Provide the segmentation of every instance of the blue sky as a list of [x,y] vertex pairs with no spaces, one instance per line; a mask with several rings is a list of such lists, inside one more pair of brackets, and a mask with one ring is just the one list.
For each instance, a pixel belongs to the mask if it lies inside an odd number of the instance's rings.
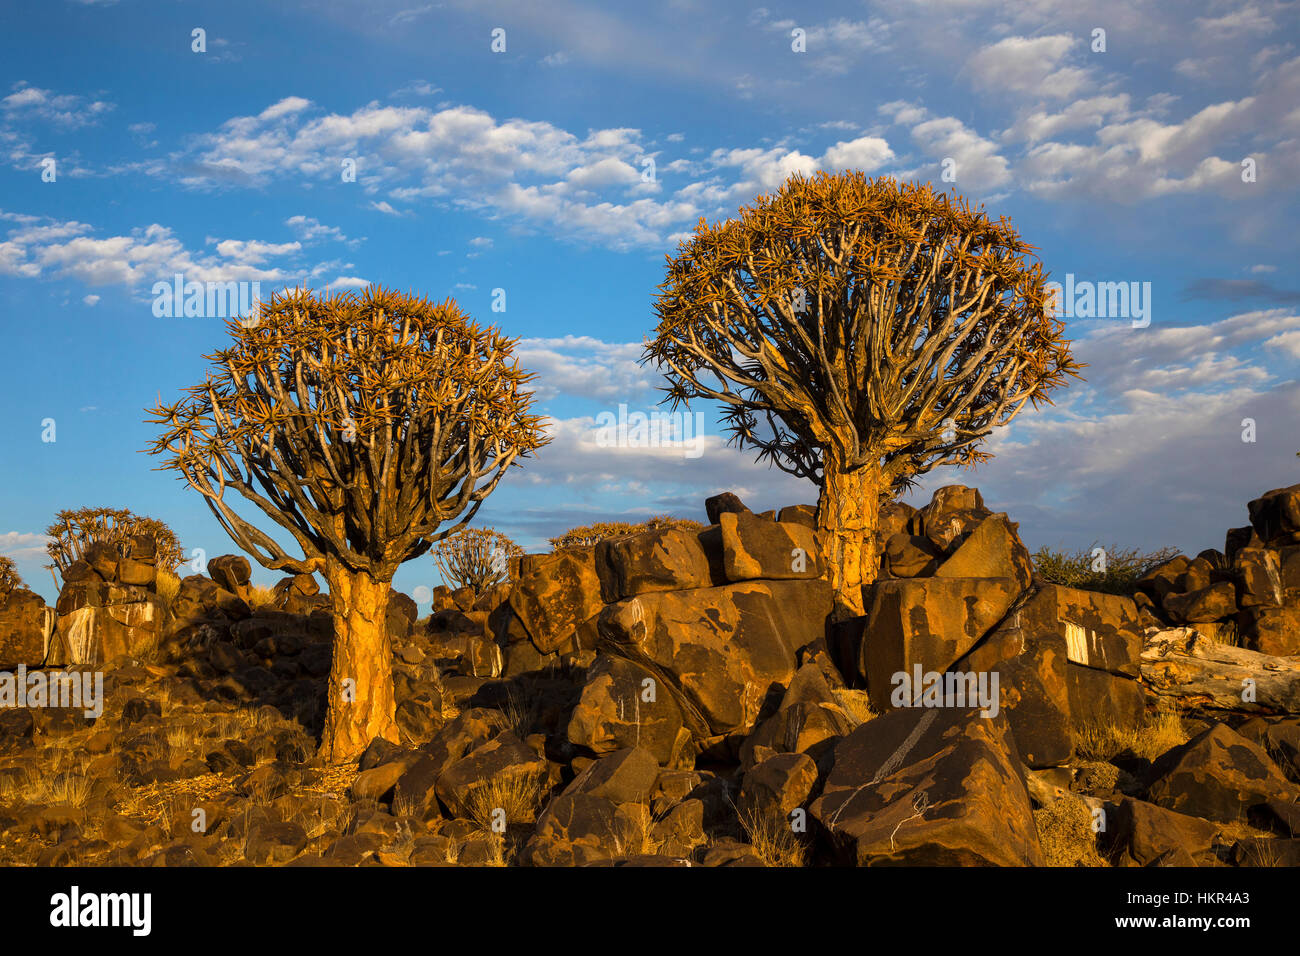
[[[62,507],[121,506],[168,521],[186,546],[214,555],[236,550],[195,494],[140,452],[154,436],[141,409],[203,378],[203,355],[223,344],[220,318],[156,318],[150,288],[180,271],[195,281],[258,280],[264,296],[285,285],[349,287],[372,281],[458,301],[472,314],[517,336],[555,441],[509,477],[478,517],[533,550],[575,523],[664,512],[700,518],[705,495],[735,489],[756,510],[815,499],[815,489],[724,447],[711,413],[699,446],[605,447],[594,424],[601,412],[652,410],[660,380],[636,364],[665,257],[700,218],[722,219],[793,172],[843,168],[942,182],[1014,220],[1057,280],[1150,283],[1150,325],[1110,316],[1066,319],[1088,379],[1060,394],[1056,409],[1026,413],[989,442],[996,459],[976,471],[928,475],[921,494],[954,480],[981,487],[989,504],[1019,520],[1027,544],[1221,547],[1224,529],[1245,523],[1247,499],[1300,478],[1300,282],[1296,277],[1300,123],[1300,34],[1295,3],[1012,2],[941,0],[832,4],[496,2],[155,3],[54,1],[3,7],[0,27],[0,292],[5,324],[0,360],[0,553],[13,554],[30,585],[53,597],[40,533]],[[438,580],[428,558],[404,566],[395,584],[406,591]],[[339,175],[345,158],[356,159],[356,182]],[[505,289],[505,312],[492,312],[493,289]],[[1255,442],[1242,442],[1244,418],[1255,420]],[[42,441],[44,420],[54,419],[56,441]]]

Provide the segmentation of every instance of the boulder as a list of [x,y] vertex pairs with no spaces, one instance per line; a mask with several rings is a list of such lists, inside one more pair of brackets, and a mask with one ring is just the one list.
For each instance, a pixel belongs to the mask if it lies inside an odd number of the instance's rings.
[[632,803],[647,803],[660,772],[660,766],[652,753],[642,747],[632,747],[610,753],[597,760],[576,776],[563,792],[567,794],[587,794],[608,799],[617,804]]
[[1177,865],[1184,866],[1213,865],[1218,862],[1212,849],[1219,828],[1208,821],[1125,796],[1109,816],[1107,829],[1103,838],[1111,854],[1120,854],[1137,866],[1159,865]]
[[1005,717],[982,718],[977,710],[963,708],[899,709],[862,725],[838,743],[822,794],[811,804],[811,811],[843,857],[858,864],[1040,866],[1042,855],[1023,773]]
[[251,576],[251,566],[247,558],[241,555],[222,555],[211,559],[207,563],[207,573],[218,586],[247,600]]
[[644,593],[707,587],[725,583],[718,560],[711,561],[699,532],[676,528],[662,528],[630,536],[603,540],[595,546],[595,563],[603,600],[611,603]]
[[1236,590],[1231,583],[1223,581],[1182,593],[1171,592],[1164,597],[1162,606],[1169,620],[1175,624],[1192,624],[1216,621],[1233,615],[1237,611]]
[[1022,590],[1030,585],[1032,575],[1032,564],[1029,553],[1018,536],[1017,525],[1009,521],[1005,513],[997,513],[983,519],[961,542],[957,549],[941,564],[935,573],[935,577],[972,578],[1013,578]]
[[802,524],[786,524],[765,520],[748,513],[723,513],[720,518],[723,560],[726,580],[737,583],[750,580],[773,579],[812,579],[820,577],[823,571],[817,539],[814,530]]
[[437,776],[436,788],[439,799],[452,815],[457,817],[489,819],[494,809],[504,809],[507,823],[532,823],[534,813],[532,800],[544,792],[548,774],[547,761],[509,731],[505,731],[452,763]]
[[1244,547],[1236,553],[1233,564],[1237,585],[1236,604],[1243,608],[1259,606],[1279,606],[1283,603],[1284,593],[1278,552],[1261,548]]
[[603,605],[600,579],[596,571],[594,548],[567,549],[528,563],[528,569],[515,582],[508,602],[538,650],[544,653],[553,652],[572,638],[579,625],[596,615]]
[[681,709],[674,694],[658,688],[659,678],[649,669],[632,661],[601,652],[589,669],[578,703],[573,709],[567,729],[568,740],[597,754],[607,754],[633,747],[644,749],[660,764],[668,767],[689,766],[694,756],[691,732],[684,727]]
[[1287,657],[1300,655],[1300,604],[1291,604],[1281,607],[1254,606],[1243,609],[1236,618],[1241,645],[1251,650],[1277,657]]
[[730,492],[725,492],[706,499],[705,504],[706,513],[710,526],[719,524],[721,515],[725,513],[746,514],[751,513],[738,496]]
[[1188,589],[1181,586],[1183,578],[1191,563],[1185,555],[1178,555],[1149,570],[1139,577],[1136,583],[1137,588],[1152,598],[1158,607],[1167,593],[1183,591]]
[[775,754],[784,753],[806,754],[818,761],[836,740],[850,732],[855,724],[838,703],[830,686],[817,663],[805,663],[795,673],[775,713],[763,720],[740,746],[741,769],[746,771]]
[[916,578],[877,581],[873,586],[859,666],[866,679],[873,706],[880,711],[888,708],[896,674],[911,674],[917,664],[923,672],[943,672],[976,644],[1005,614],[1020,591],[1018,583],[1008,578]]
[[942,549],[928,538],[900,532],[893,535],[886,541],[882,558],[882,569],[894,577],[909,578],[932,575],[942,558]]
[[1069,660],[1065,637],[1047,630],[1033,635],[1023,626],[1010,620],[1001,623],[973,649],[954,664],[952,669],[962,673],[989,674],[988,683],[992,687],[992,675],[996,674],[1000,706],[1011,726],[1021,760],[1031,768],[1055,767],[1068,762],[1073,755],[1074,736],[1070,702]]
[[818,780],[817,763],[805,753],[783,753],[774,755],[751,768],[744,776],[737,807],[743,818],[765,817],[786,821],[795,809],[806,805]]
[[608,799],[588,794],[566,794],[553,798],[538,818],[535,832],[526,845],[521,857],[526,864],[536,866],[576,866],[607,861],[639,850],[643,837],[644,819],[634,806],[620,807]]
[[1132,676],[1137,676],[1143,643],[1142,630],[1135,601],[1127,597],[1049,584],[1037,588],[1010,616],[1011,623],[1021,628],[1029,640],[1053,634],[1065,639],[1070,660],[1080,665]]
[[751,731],[769,694],[787,687],[796,669],[798,649],[822,637],[832,601],[829,583],[818,581],[751,581],[722,587],[640,595],[605,607],[597,625],[604,650],[611,654],[637,662],[657,677],[657,694],[673,693],[681,709],[685,724],[700,742],[720,743],[725,737],[735,741]]
[[970,532],[992,513],[986,507],[978,490],[959,485],[950,485],[936,490],[930,503],[919,510],[913,519],[913,533],[927,536],[946,550],[958,539]]
[[783,507],[777,514],[776,519],[779,523],[790,523],[799,524],[809,528],[816,528],[816,513],[817,509],[815,505],[804,504]]
[[1275,489],[1248,503],[1248,508],[1251,524],[1261,541],[1271,547],[1281,547],[1285,545],[1300,544],[1300,483],[1284,488]]
[[54,610],[46,607],[44,599],[39,595],[24,588],[15,588],[6,595],[0,606],[0,667],[12,667],[19,664],[38,665],[45,659],[47,634],[53,625]]
[[103,583],[97,586],[75,585],[66,588],[60,598],[59,611],[45,662],[51,666],[101,664],[123,656],[137,658],[145,656],[160,646],[167,619],[167,610],[155,593],[144,588]]
[[1300,788],[1286,779],[1262,748],[1219,722],[1157,759],[1152,769],[1153,781],[1148,789],[1148,797],[1155,804],[1180,813],[1228,823],[1244,820],[1251,809],[1278,798],[1293,803],[1300,794]]

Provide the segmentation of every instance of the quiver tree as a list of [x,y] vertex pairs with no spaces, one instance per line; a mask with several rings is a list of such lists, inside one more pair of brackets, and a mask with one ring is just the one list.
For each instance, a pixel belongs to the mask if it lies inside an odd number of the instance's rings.
[[178,538],[169,526],[160,520],[134,514],[128,509],[94,508],[58,511],[56,519],[44,532],[50,539],[46,549],[52,561],[46,567],[57,573],[56,585],[73,562],[82,559],[93,544],[111,544],[122,558],[130,556],[132,538],[141,534],[153,539],[156,550],[156,563],[160,569],[170,572],[182,563],[184,555]]
[[839,618],[864,614],[863,587],[877,575],[875,537],[879,502],[910,486],[916,477],[940,465],[972,465],[990,457],[978,447],[994,427],[1008,423],[1028,403],[1038,404],[1079,368],[1050,309],[1042,265],[1026,260],[1031,250],[1005,218],[993,223],[982,211],[930,188],[852,172],[791,177],[775,194],[761,196],[735,218],[710,226],[703,219],[669,264],[655,307],[660,322],[642,357],[662,369],[670,383],[665,400],[675,405],[700,397],[719,401],[733,445],[752,448],[783,471],[812,480],[821,488],[816,520],[827,551]]
[[0,605],[4,604],[12,591],[23,586],[23,582],[12,559],[7,556],[0,555]]
[[462,528],[439,542],[433,551],[434,561],[445,582],[454,587],[471,587],[477,596],[494,586],[505,582],[509,577],[510,559],[523,554],[523,549],[504,534],[489,528]]
[[[534,376],[519,369],[512,355],[514,342],[494,328],[481,329],[450,299],[440,304],[371,286],[362,293],[318,297],[299,289],[272,296],[254,318],[226,322],[234,343],[208,357],[214,369],[180,401],[149,410],[164,431],[150,450],[199,492],[233,541],[269,569],[325,576],[332,601],[334,648],[321,753],[331,763],[353,758],[376,736],[396,740],[390,640],[384,623],[392,578],[401,563],[423,556],[437,542],[469,521],[512,463],[546,443],[539,416],[528,414],[533,395],[523,387]],[[227,496],[231,490],[246,498],[295,541],[304,556],[292,557],[275,539],[236,514]]]

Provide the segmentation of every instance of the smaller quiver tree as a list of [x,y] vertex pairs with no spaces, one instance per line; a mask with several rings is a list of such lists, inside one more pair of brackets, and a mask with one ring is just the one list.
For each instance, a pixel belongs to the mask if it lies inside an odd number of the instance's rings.
[[454,588],[470,587],[477,596],[509,579],[510,559],[523,554],[523,549],[503,533],[490,528],[473,528],[465,527],[442,539],[434,548],[433,555],[435,564],[446,583]]

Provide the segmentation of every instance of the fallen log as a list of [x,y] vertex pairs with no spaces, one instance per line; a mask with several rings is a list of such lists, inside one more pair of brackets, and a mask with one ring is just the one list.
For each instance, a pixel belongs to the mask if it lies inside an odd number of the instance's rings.
[[1300,658],[1273,656],[1213,641],[1191,627],[1148,632],[1141,656],[1141,675],[1151,692],[1163,697],[1173,698],[1181,708],[1225,710],[1264,714],[1300,714]]

